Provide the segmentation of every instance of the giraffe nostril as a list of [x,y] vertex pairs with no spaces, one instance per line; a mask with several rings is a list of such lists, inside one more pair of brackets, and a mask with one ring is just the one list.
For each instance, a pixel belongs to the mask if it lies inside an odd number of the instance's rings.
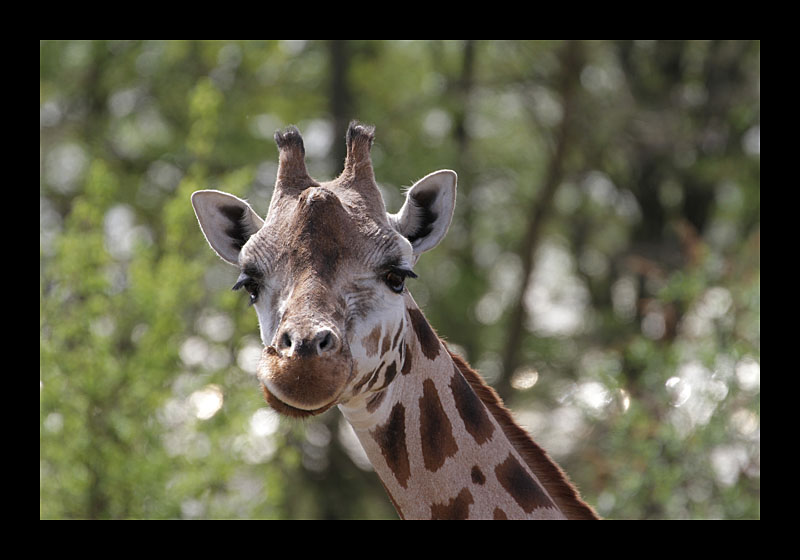
[[340,349],[340,341],[337,335],[331,329],[321,329],[311,336],[306,337],[301,334],[293,333],[290,329],[286,329],[279,335],[277,343],[277,350],[286,357],[307,357],[313,355],[324,356],[330,354],[334,354]]
[[336,334],[331,330],[325,329],[319,332],[318,332],[314,339],[316,350],[318,355],[332,354],[337,352],[340,347],[340,340]]
[[333,342],[331,338],[331,333],[326,333],[319,342],[317,346],[320,350],[324,351],[331,346]]

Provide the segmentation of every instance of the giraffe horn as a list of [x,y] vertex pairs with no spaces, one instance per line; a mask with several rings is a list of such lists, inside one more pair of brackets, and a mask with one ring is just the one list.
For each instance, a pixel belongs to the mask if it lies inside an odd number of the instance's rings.
[[343,174],[352,177],[352,180],[369,179],[374,180],[374,176],[371,159],[370,152],[371,147],[374,140],[374,133],[375,127],[362,124],[354,120],[350,122],[346,137],[347,152]]
[[305,151],[302,137],[299,130],[293,124],[282,131],[276,131],[274,137],[276,143],[279,149],[279,165],[277,175],[278,185],[307,188],[313,181],[308,174],[305,163]]

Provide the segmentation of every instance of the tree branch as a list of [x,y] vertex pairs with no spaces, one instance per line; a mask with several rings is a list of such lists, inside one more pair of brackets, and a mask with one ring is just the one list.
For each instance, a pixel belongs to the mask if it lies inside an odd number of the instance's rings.
[[506,343],[502,355],[502,369],[501,376],[495,387],[503,399],[511,394],[511,378],[520,361],[520,351],[524,333],[524,325],[528,316],[528,311],[525,306],[524,299],[534,271],[534,256],[539,243],[542,229],[550,213],[555,193],[562,180],[574,106],[574,92],[582,63],[582,45],[575,41],[569,41],[561,52],[561,65],[560,88],[563,111],[561,122],[556,132],[554,151],[549,161],[544,181],[530,207],[528,226],[521,241],[518,253],[522,261],[523,279],[507,327]]

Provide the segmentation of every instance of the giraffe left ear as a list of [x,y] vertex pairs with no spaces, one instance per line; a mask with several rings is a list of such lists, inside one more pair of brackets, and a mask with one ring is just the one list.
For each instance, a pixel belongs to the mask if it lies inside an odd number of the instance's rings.
[[210,245],[221,258],[234,266],[238,265],[239,252],[251,235],[260,229],[264,222],[246,202],[233,195],[215,190],[201,190],[193,193],[191,200],[202,231]]
[[457,174],[451,170],[439,170],[426,176],[413,185],[406,194],[406,201],[398,213],[389,215],[390,221],[396,230],[412,244],[414,256],[418,258],[420,254],[433,248],[444,238],[451,222],[455,205]]

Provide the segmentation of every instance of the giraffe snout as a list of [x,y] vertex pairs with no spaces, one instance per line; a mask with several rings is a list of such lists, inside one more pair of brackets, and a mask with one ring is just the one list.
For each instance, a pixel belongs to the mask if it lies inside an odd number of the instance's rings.
[[331,329],[327,328],[314,329],[309,332],[303,332],[298,329],[286,328],[277,336],[276,350],[279,354],[287,358],[297,357],[302,358],[317,356],[321,357],[332,356],[340,352],[342,348],[341,338]]
[[349,350],[343,345],[342,340],[336,329],[324,327],[304,328],[289,324],[281,326],[273,340],[273,344],[264,348],[258,368],[258,377],[262,384],[267,402],[280,413],[292,416],[307,416],[321,413],[336,404],[351,376],[353,367]]

